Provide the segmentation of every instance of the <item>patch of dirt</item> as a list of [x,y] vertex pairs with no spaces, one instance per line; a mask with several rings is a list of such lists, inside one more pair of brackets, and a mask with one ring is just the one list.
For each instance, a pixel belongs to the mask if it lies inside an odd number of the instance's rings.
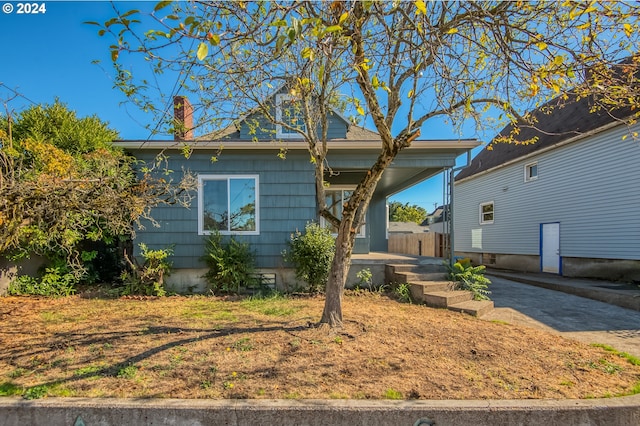
[[625,394],[640,383],[640,367],[610,352],[531,328],[484,321],[462,314],[402,303],[377,294],[348,293],[343,302],[344,328],[336,332],[314,326],[321,316],[324,300],[320,297],[304,297],[249,300],[196,297],[94,299],[78,296],[56,299],[0,297],[0,389],[19,389],[18,394],[34,386],[42,386],[49,396],[212,398],[493,399],[606,397]]

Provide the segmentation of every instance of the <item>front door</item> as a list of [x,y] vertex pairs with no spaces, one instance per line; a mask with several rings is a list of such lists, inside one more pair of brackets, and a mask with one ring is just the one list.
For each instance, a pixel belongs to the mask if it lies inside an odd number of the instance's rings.
[[560,274],[561,265],[560,260],[560,223],[546,223],[541,225],[541,254],[541,271],[546,272]]

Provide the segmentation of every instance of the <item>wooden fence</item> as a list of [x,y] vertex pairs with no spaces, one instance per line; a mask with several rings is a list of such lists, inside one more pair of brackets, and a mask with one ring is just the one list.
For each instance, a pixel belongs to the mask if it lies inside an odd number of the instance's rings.
[[388,252],[393,253],[407,254],[432,257],[443,257],[444,249],[444,234],[430,232],[428,233],[398,234],[389,234],[388,245]]

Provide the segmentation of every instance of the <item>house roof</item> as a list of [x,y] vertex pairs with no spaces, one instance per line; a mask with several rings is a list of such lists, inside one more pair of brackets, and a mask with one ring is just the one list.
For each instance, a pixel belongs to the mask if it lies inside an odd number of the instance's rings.
[[[249,117],[257,113],[260,114],[260,107],[254,107],[241,116],[231,125],[223,129],[209,133],[195,139],[198,140],[240,140],[240,123],[244,122]],[[275,99],[277,95],[289,93],[285,90],[290,83],[289,81],[284,81],[271,92],[267,97],[269,99]],[[346,124],[349,129],[354,126],[343,114],[336,109],[330,107],[330,112]],[[377,133],[373,132],[377,137]],[[349,135],[347,135],[347,139],[349,139]]]
[[[379,133],[362,127],[351,124],[349,124],[347,129],[346,138],[332,138],[329,142],[338,141],[379,141],[380,139]],[[218,131],[213,132],[201,137],[196,138],[197,141],[210,141],[214,140],[234,142],[235,141],[253,141],[250,139],[240,137],[240,130],[236,125],[232,125]],[[266,143],[271,141],[262,141]]]
[[535,127],[528,125],[520,125],[520,132],[516,137],[516,141],[526,141],[536,137],[537,141],[531,144],[505,143],[495,142],[499,139],[510,135],[514,128],[513,124],[508,125],[474,158],[469,166],[456,175],[455,180],[458,181],[489,170],[539,151],[573,139],[579,139],[598,132],[622,119],[629,117],[632,112],[628,107],[614,112],[601,111],[589,112],[594,103],[593,98],[588,97],[575,101],[575,96],[570,96],[569,100],[563,101],[558,97],[532,112],[536,123]]

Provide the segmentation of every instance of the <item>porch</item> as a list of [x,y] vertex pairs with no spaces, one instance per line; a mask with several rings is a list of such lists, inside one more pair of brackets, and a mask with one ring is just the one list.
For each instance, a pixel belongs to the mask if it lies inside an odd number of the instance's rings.
[[360,281],[357,277],[358,272],[368,268],[372,274],[372,284],[379,285],[386,283],[385,270],[387,264],[428,265],[441,265],[445,259],[437,257],[422,256],[407,254],[379,252],[372,252],[364,254],[352,254],[351,267],[347,278],[346,285],[349,288],[355,286]]

